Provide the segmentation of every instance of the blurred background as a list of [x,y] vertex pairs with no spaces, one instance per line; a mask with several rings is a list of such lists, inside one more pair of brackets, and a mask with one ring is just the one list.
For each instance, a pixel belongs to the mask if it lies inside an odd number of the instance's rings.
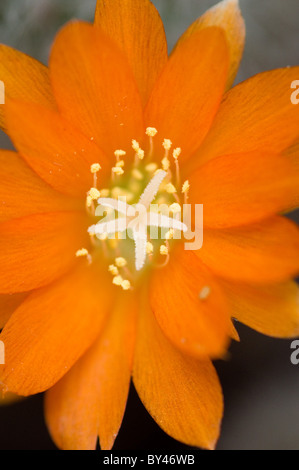
[[[222,433],[218,446],[220,450],[299,450],[299,367],[290,363],[291,341],[267,338],[241,325],[236,325],[242,340],[240,344],[232,344],[229,359],[215,363],[223,386],[225,401],[225,412]],[[299,64],[299,0],[239,0],[247,27],[247,39],[244,57],[237,80],[241,81],[256,73],[275,68]],[[64,23],[72,18],[77,18],[92,21],[96,0],[0,0],[0,43],[4,43],[31,55],[47,64],[50,47],[56,32]],[[36,396],[10,406],[0,408],[0,450],[19,449],[45,450],[55,448],[47,432],[43,418],[43,396]],[[176,452],[189,449],[165,435],[144,410],[134,390],[132,388],[123,425],[115,446],[115,450],[169,450]],[[218,2],[214,0],[152,0],[162,15],[171,49],[178,38],[189,25],[208,8]],[[0,133],[0,148],[10,148],[10,143],[5,135]]]

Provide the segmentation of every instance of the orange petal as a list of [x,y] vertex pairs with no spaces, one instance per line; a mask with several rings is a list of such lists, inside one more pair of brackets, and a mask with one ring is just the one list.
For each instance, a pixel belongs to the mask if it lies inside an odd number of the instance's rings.
[[104,278],[91,267],[82,266],[48,287],[35,291],[26,300],[14,313],[0,336],[5,345],[6,364],[0,367],[0,379],[6,390],[25,396],[42,392],[54,385],[73,365],[94,341],[97,337],[101,329],[110,305],[110,290]]
[[210,27],[197,32],[187,39],[173,53],[155,87],[147,108],[145,120],[148,126],[153,126],[158,129],[161,140],[165,138],[172,140],[174,147],[180,147],[184,150],[179,160],[184,160],[200,146],[210,127],[220,104],[222,98],[227,77],[228,63],[228,49],[224,33],[220,28]]
[[93,183],[90,167],[91,163],[100,163],[107,170],[107,160],[96,144],[89,140],[79,131],[71,125],[57,113],[39,106],[12,100],[6,104],[6,117],[9,135],[16,147],[30,166],[43,179],[55,189],[63,193],[78,196],[86,195]]
[[[0,44],[0,80],[4,82],[5,90],[5,99],[12,98],[23,100],[28,102],[37,103],[50,108],[55,108],[55,101],[53,97],[49,77],[48,68],[32,58],[14,49]],[[6,127],[4,114],[5,112],[5,105],[0,105],[0,126],[4,131]]]
[[132,138],[141,139],[143,132],[143,122],[141,101],[132,71],[125,57],[115,44],[96,27],[82,22],[71,22],[62,29],[55,41],[50,60],[50,71],[54,92],[59,108],[65,116],[86,134],[88,138],[93,138],[107,155],[112,154],[117,149],[130,150]]
[[219,435],[220,422],[222,417],[223,407],[223,402],[221,389],[217,375],[210,361],[206,359],[199,361],[184,355],[171,344],[162,333],[153,316],[148,310],[144,309],[140,317],[140,323],[137,338],[137,344],[133,372],[133,378],[136,389],[145,407],[161,428],[172,437],[188,445],[210,449],[214,448]]
[[229,48],[230,62],[229,75],[227,83],[227,88],[230,88],[235,80],[242,57],[244,48],[245,36],[245,25],[239,6],[238,0],[223,0],[211,8],[202,16],[191,25],[180,39],[177,46],[181,46],[182,42],[196,32],[207,27],[216,26],[222,28],[225,32]]
[[291,103],[291,84],[299,75],[299,67],[290,67],[292,68],[279,69],[259,74],[238,85],[227,93],[221,106],[210,132],[198,153],[194,158],[194,165],[218,156],[235,153],[257,151],[261,154],[265,153],[279,153],[285,149],[298,137],[299,119],[298,107]]
[[9,319],[12,314],[19,306],[25,299],[27,297],[28,293],[20,293],[18,294],[14,294],[0,295],[0,329],[2,329]]
[[289,282],[264,286],[252,286],[244,284],[221,281],[221,285],[228,298],[232,307],[232,316],[243,323],[263,334],[274,337],[286,338],[297,337],[299,334],[299,288],[295,282]]
[[203,204],[203,222],[205,226],[216,228],[222,228],[254,223],[258,221],[272,216],[280,212],[290,209],[293,205],[295,196],[298,192],[299,175],[295,173],[291,162],[285,158],[267,153],[252,152],[219,157],[209,162],[191,175],[190,180],[190,198],[193,203]]
[[0,150],[0,178],[1,182],[0,193],[0,198],[1,202],[0,209],[0,222],[15,218],[23,217],[38,213],[62,211],[79,208],[79,201],[67,197],[55,191],[41,180],[29,167],[17,153],[4,150]]
[[10,293],[23,292],[43,286],[53,281],[68,271],[78,261],[75,256],[77,250],[87,245],[88,241],[87,229],[89,224],[87,218],[79,213],[58,213],[39,214],[5,222],[0,226],[0,293]]
[[[173,255],[168,266],[162,270],[154,273],[150,293],[150,300],[153,311],[166,336],[179,348],[188,354],[198,357],[206,356],[219,357],[225,353],[229,342],[230,326],[230,321],[225,300],[216,282],[199,260],[191,251],[177,251]],[[208,289],[207,298],[201,298],[201,294]]]
[[203,247],[195,253],[211,270],[215,274],[226,279],[257,283],[267,283],[282,282],[299,274],[299,229],[294,223],[284,217],[276,217],[257,224],[243,227],[223,230],[205,230]]
[[101,450],[110,450],[121,425],[125,409],[128,394],[131,375],[133,352],[135,341],[135,324],[136,318],[135,299],[126,294],[118,302],[115,310],[111,313],[111,317],[103,333],[95,344],[61,381],[48,391],[46,398],[46,420],[51,434],[58,447],[65,450],[95,450],[98,433],[100,437]]
[[[299,173],[299,139],[297,139],[297,141],[290,147],[286,150],[284,154],[289,158],[293,165],[294,169],[294,170],[298,175]],[[294,209],[298,207],[299,207],[299,185],[298,188],[297,194],[295,194],[294,202],[293,205]]]
[[121,48],[127,57],[135,76],[143,103],[145,105],[149,97],[155,83],[168,59],[166,38],[162,21],[158,12],[154,5],[148,0],[112,0],[107,1],[99,0],[97,6],[95,17],[95,24]]

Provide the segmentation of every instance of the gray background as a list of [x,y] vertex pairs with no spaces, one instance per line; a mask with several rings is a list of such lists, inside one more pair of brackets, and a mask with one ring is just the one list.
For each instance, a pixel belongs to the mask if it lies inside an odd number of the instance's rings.
[[[290,341],[268,339],[240,325],[241,343],[232,345],[230,361],[216,363],[224,389],[226,408],[222,435],[218,449],[299,449],[299,368],[290,364]],[[240,0],[247,27],[247,39],[244,57],[237,81],[243,80],[256,73],[278,67],[299,64],[299,0]],[[58,28],[73,17],[92,20],[96,0],[0,0],[0,41],[32,55],[46,63],[50,45]],[[0,449],[53,449],[42,420],[42,404],[40,396],[5,409],[0,409]],[[164,435],[146,414],[132,390],[123,427],[116,443],[116,449],[170,449],[179,451],[185,448]],[[154,0],[164,21],[171,48],[179,36],[195,18],[217,2],[212,0]],[[0,134],[0,146],[9,146],[8,138]]]

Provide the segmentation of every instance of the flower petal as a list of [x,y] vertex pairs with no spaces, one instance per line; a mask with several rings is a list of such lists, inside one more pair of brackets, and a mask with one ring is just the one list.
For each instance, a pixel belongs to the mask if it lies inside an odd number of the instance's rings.
[[259,151],[261,155],[265,152],[278,154],[289,146],[298,137],[299,119],[298,109],[291,101],[291,83],[299,76],[299,67],[292,67],[279,69],[259,74],[241,83],[228,92],[225,97],[212,127],[198,154],[194,156],[194,165],[222,155],[244,152]]
[[99,0],[97,6],[95,17],[95,24],[121,48],[127,57],[135,76],[143,103],[145,105],[149,97],[155,83],[168,59],[167,44],[163,23],[157,10],[153,4],[148,0],[112,0],[107,1]]
[[171,344],[162,333],[153,316],[149,310],[145,308],[140,316],[140,323],[137,338],[137,344],[133,372],[134,385],[145,407],[161,428],[172,437],[188,445],[213,449],[218,438],[223,409],[223,402],[221,389],[217,375],[210,361],[206,359],[199,361],[184,355]]
[[55,191],[41,180],[29,167],[17,153],[5,150],[0,150],[0,178],[1,182],[0,193],[0,223],[10,219],[24,217],[35,214],[48,212],[65,211],[73,209],[79,209],[79,201],[65,196]]
[[1,295],[0,293],[0,330],[3,328],[13,313],[25,299],[27,297],[28,293],[21,293],[17,294],[10,294],[12,295],[7,294]]
[[139,140],[144,132],[141,101],[133,74],[126,58],[116,45],[96,27],[82,22],[71,22],[64,27],[58,35],[54,44],[50,60],[50,72],[55,96],[62,114],[66,117],[88,137],[93,139],[103,150],[107,155],[112,154],[117,149],[130,150],[132,138]]
[[238,71],[239,66],[242,58],[244,48],[245,36],[245,24],[240,9],[238,0],[223,0],[211,8],[203,15],[191,25],[183,35],[178,42],[177,47],[181,45],[186,39],[196,32],[210,26],[217,26],[221,28],[225,31],[226,37],[228,43],[230,56],[230,63],[229,74],[227,84],[228,89],[232,86]]
[[85,195],[92,185],[93,181],[89,166],[94,163],[101,163],[104,172],[108,170],[106,158],[96,144],[89,140],[81,133],[64,119],[58,113],[39,106],[13,100],[8,102],[6,106],[6,117],[9,135],[16,147],[23,157],[39,176],[58,191],[75,196]]
[[98,432],[102,450],[110,450],[121,425],[125,409],[130,383],[135,335],[135,324],[136,320],[135,299],[126,293],[118,302],[116,309],[112,313],[107,326],[95,344],[58,384],[48,391],[46,397],[46,420],[51,434],[58,447],[65,450],[93,450],[96,446]]
[[243,323],[263,334],[274,337],[285,338],[297,337],[299,334],[299,290],[298,285],[294,282],[289,282],[264,286],[253,286],[239,283],[227,282],[221,281],[221,285],[229,300],[232,307],[232,316]]
[[0,339],[5,343],[6,364],[0,367],[0,380],[6,390],[25,396],[38,393],[44,391],[52,386],[65,374],[96,339],[101,329],[110,305],[110,292],[109,285],[102,276],[91,267],[82,266],[49,287],[34,291],[14,313],[1,334]]
[[145,119],[147,126],[153,126],[157,129],[162,140],[166,138],[171,139],[175,147],[181,147],[183,150],[180,160],[186,159],[200,146],[212,123],[222,98],[227,77],[228,63],[228,49],[224,33],[220,28],[210,27],[197,32],[183,42],[181,46],[177,48],[171,56],[155,87],[146,110]]
[[[218,357],[224,354],[229,343],[230,323],[226,302],[216,282],[192,251],[177,251],[173,256],[167,267],[154,273],[150,291],[150,303],[158,322],[166,336],[179,348],[188,354],[201,358],[205,356]],[[208,288],[208,298],[201,298],[200,293]]]
[[259,151],[218,157],[204,165],[190,176],[190,200],[195,203],[202,204],[204,209],[203,222],[205,226],[213,228],[223,228],[250,224],[272,216],[280,212],[288,210],[293,207],[295,197],[298,193],[299,174],[294,171],[292,163],[286,158],[264,152],[262,155]]
[[[9,98],[13,98],[39,104],[49,108],[55,109],[56,105],[53,95],[49,78],[48,68],[32,58],[14,49],[4,45],[0,45],[0,80],[4,83],[5,89],[5,101]],[[0,128],[6,131],[6,126],[4,114],[5,112],[5,105],[0,105]]]
[[55,213],[38,214],[2,223],[0,227],[0,293],[7,294],[28,291],[48,284],[67,272],[77,261],[75,254],[77,250],[87,245],[89,241],[87,233],[88,219],[80,213],[68,213],[59,212]]
[[205,263],[213,273],[223,278],[242,282],[267,283],[282,282],[299,274],[299,229],[294,223],[284,217],[276,217],[257,224],[243,227],[223,230],[205,230],[203,247],[194,253]]

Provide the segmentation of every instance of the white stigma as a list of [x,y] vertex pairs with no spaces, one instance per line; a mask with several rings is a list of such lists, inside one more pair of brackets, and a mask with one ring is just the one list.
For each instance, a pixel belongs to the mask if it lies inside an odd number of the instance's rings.
[[148,184],[136,205],[130,205],[123,201],[110,198],[98,198],[98,205],[115,210],[126,217],[124,217],[107,222],[101,222],[88,228],[88,232],[93,235],[101,235],[104,233],[113,234],[130,229],[133,235],[133,239],[135,243],[135,267],[137,271],[141,270],[145,263],[147,252],[147,235],[148,227],[158,227],[178,230],[183,232],[187,231],[187,226],[183,223],[173,218],[153,213],[149,211],[150,207],[158,192],[160,186],[167,174],[165,171],[160,170],[156,173]]

